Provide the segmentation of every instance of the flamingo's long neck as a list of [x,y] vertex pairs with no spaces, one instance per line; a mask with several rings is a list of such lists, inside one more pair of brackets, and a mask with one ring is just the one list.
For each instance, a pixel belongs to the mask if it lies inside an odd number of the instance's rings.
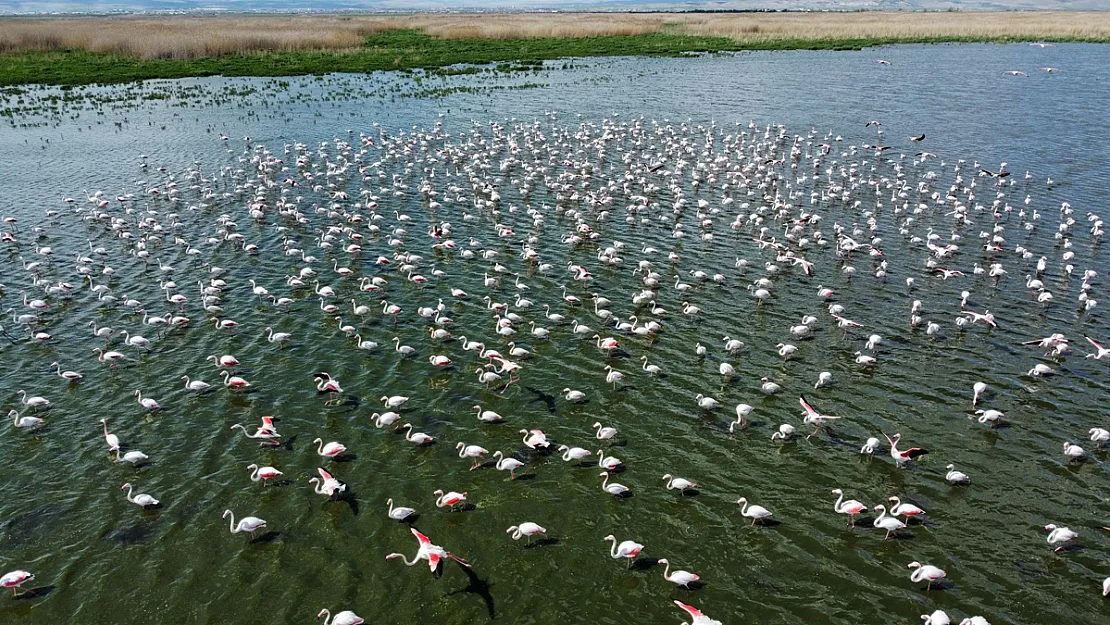
[[665,568],[664,575],[664,579],[668,581],[672,579],[669,574],[669,568],[670,564],[671,563],[667,562]]
[[233,511],[230,515],[230,529],[231,533],[237,533],[240,529],[236,527],[234,514]]
[[834,509],[839,512],[841,508],[841,504],[844,496],[842,492],[841,492],[838,498],[838,499],[834,505]]
[[620,556],[617,550],[617,542],[615,538],[613,538],[611,548],[611,556],[614,560],[620,557]]
[[325,619],[323,625],[329,625],[330,622],[332,618],[330,611],[326,610],[321,611],[325,614]]
[[397,554],[406,566],[413,566],[419,562],[420,560],[421,551],[418,552],[410,562],[403,554]]

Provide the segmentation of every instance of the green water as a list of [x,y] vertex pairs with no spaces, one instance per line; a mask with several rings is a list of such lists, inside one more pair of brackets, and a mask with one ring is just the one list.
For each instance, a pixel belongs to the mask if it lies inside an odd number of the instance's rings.
[[[35,316],[53,339],[39,343],[8,313],[3,340],[5,407],[19,408],[18,388],[51,400],[40,432],[0,429],[0,572],[25,568],[38,576],[20,598],[0,597],[0,613],[8,623],[310,622],[320,609],[353,610],[371,622],[678,622],[677,598],[726,623],[917,621],[917,615],[943,608],[954,620],[981,613],[993,623],[1095,622],[1106,609],[1098,584],[1107,573],[1106,455],[1085,439],[1088,428],[1108,426],[1098,402],[1106,387],[1105,363],[1084,358],[1085,340],[1109,335],[1100,309],[1078,311],[1082,271],[1108,266],[1085,215],[1105,203],[1096,156],[1074,154],[1086,134],[1108,121],[1081,82],[1062,99],[1076,126],[996,136],[936,102],[879,112],[851,99],[831,112],[793,102],[792,76],[808,63],[851,74],[867,55],[802,53],[699,60],[623,60],[570,71],[534,94],[466,95],[399,108],[378,97],[332,103],[306,78],[303,102],[259,118],[226,104],[175,114],[161,104],[33,129],[8,128],[3,136],[19,158],[3,197],[19,242],[0,251],[4,307]],[[516,342],[531,351],[516,383],[485,388],[474,374],[483,361],[456,340],[434,341],[417,309],[443,303],[449,331],[507,353],[484,295],[518,315]],[[928,510],[927,518],[885,541],[866,514],[852,530],[832,508],[834,487],[872,507],[895,494]],[[519,429],[542,429],[551,441],[617,455],[626,468],[612,477],[633,494],[620,500],[603,493],[596,463],[581,467],[524,447]],[[384,555],[417,552],[409,527],[386,517],[386,498],[419,511],[412,525],[473,566],[448,565],[437,582],[424,565],[408,568]],[[98,301],[76,266],[88,266],[116,297],[139,299],[151,315],[175,311],[158,282],[174,279],[191,324],[167,331],[142,324],[142,314]],[[306,265],[288,247],[316,256],[320,283],[334,288],[340,317],[380,347],[360,351],[308,288],[290,288],[283,279]],[[792,248],[816,265],[812,278],[755,243],[762,227],[783,242],[787,223],[804,210],[824,218],[801,227]],[[110,342],[128,357],[117,371],[97,361],[89,322],[151,338],[149,351]],[[437,439],[423,448],[371,423],[383,395],[408,395],[401,419]],[[929,194],[948,192],[962,157],[964,184],[976,181],[968,225],[959,226]],[[615,318],[662,323],[654,340],[612,327],[587,304],[566,304],[561,287],[580,298],[602,294]],[[860,456],[863,441],[886,432],[931,452],[902,470],[884,452]],[[488,465],[474,471],[453,449],[459,440],[524,460],[516,480]],[[196,282],[210,280],[208,264],[227,269],[218,318],[239,322],[233,332],[215,330]],[[786,80],[745,100],[752,113],[730,114],[729,83],[743,62],[751,80]],[[968,275],[941,281],[925,268],[929,228],[961,248],[943,265]],[[999,190],[1014,210],[1001,219],[1004,252],[986,253],[978,234],[995,224],[987,209]],[[1006,426],[992,430],[969,420],[973,382],[991,386],[983,406],[1006,412]],[[112,462],[98,424],[103,417],[125,445],[152,457],[139,468]],[[257,427],[261,415],[277,415],[282,447],[262,448],[229,426]],[[803,393],[821,410],[845,418],[808,440],[797,398]],[[250,391],[227,391],[206,355],[234,354]],[[666,316],[631,301],[644,286],[632,271],[644,259],[660,274],[655,300]],[[857,120],[881,115],[895,149],[879,159],[856,146],[876,140]],[[881,236],[882,257],[835,255],[838,225],[858,242]],[[1043,254],[1053,306],[1034,304],[1023,277]],[[967,58],[969,47],[889,49],[935,65]],[[675,589],[652,562],[661,557],[702,577],[699,590]],[[909,582],[909,561],[939,565],[949,576],[939,591]],[[1020,341],[1066,332],[1076,351],[1057,360]],[[1012,187],[974,176],[972,159],[1010,160]],[[608,556],[607,534],[646,545],[632,569]],[[1056,554],[1045,541],[1047,522],[1078,530],[1080,545]],[[985,46],[996,64],[1047,62],[1022,46]],[[335,502],[311,491],[317,467],[325,467],[348,487]],[[964,289],[971,309],[995,313],[1000,328],[956,325]],[[255,537],[229,533],[224,509],[268,521]],[[816,291],[831,286],[845,317],[864,325],[843,334]],[[752,528],[735,501],[742,496],[773,511],[775,523]],[[574,319],[621,343],[609,356],[571,330]],[[514,542],[504,529],[529,520],[547,528],[548,540]],[[314,374],[331,373],[344,388],[337,406],[315,390]],[[873,333],[884,337],[873,369],[856,364],[854,354]],[[455,512],[435,508],[435,490],[468,492],[467,507]],[[809,179],[827,125],[845,138]],[[937,159],[916,164],[909,129],[926,132]],[[750,427],[730,437],[727,425],[738,402],[754,405]],[[1076,207],[1068,248],[1054,238],[1064,200]],[[249,463],[274,466],[285,474],[266,487],[249,481]],[[1104,47],[1064,47],[1075,65],[1102,63]],[[454,251],[434,250],[429,225],[449,221]],[[162,501],[150,511],[125,501],[124,481]],[[653,84],[658,98],[645,106],[608,98]],[[287,310],[253,296],[248,280],[295,301]],[[982,98],[1011,86],[985,74],[969,76]],[[396,252],[420,255],[413,271],[430,278],[422,287],[407,279]],[[759,307],[745,286],[767,275],[774,298]],[[797,170],[763,161],[786,154],[795,134],[801,135]],[[707,100],[689,102],[683,76],[696,67]],[[1060,448],[1066,438],[1088,448],[1086,462],[1067,463]],[[698,482],[686,496],[664,489],[665,472]],[[345,457],[323,461],[312,440],[346,444]],[[852,201],[825,199],[827,166]],[[923,66],[886,88],[911,90],[930,74]],[[595,420],[620,431],[612,446],[592,439]],[[972,477],[968,488],[944,483],[949,462]],[[1061,87],[1031,80],[1027,99],[1048,98]],[[285,350],[264,340],[266,326],[294,335]],[[200,396],[181,388],[183,374],[214,384]],[[85,375],[78,385],[52,375],[53,361]],[[477,422],[474,404],[506,416],[502,425]],[[994,262],[1009,272],[1000,282],[971,272]],[[579,223],[588,225],[597,241],[563,242]],[[766,122],[788,121],[785,139],[764,139]],[[782,422],[801,434],[785,444],[768,440]],[[495,211],[474,188],[489,182],[501,195]],[[817,317],[808,339],[790,337],[804,315]],[[51,304],[44,312],[24,308],[20,289]],[[585,291],[566,264],[584,265],[593,276]],[[386,279],[378,293],[360,292],[357,277]],[[133,398],[136,388],[163,406],[149,414]],[[1040,361],[1059,375],[1037,379],[1024,373]],[[722,402],[718,412],[698,409],[699,392]],[[85,189],[105,191],[106,209],[86,201]],[[909,327],[912,301],[922,301],[922,326]],[[404,359],[391,348],[395,336],[418,352]],[[616,388],[605,382],[606,364],[626,375]],[[483,283],[498,262],[507,270],[494,288]],[[382,298],[403,308],[395,322],[381,311]],[[726,334],[747,344],[734,356],[723,348]],[[786,363],[775,350],[783,341],[800,347]],[[768,209],[776,194],[793,205],[778,216]],[[565,386],[587,393],[583,404],[563,400]],[[760,392],[762,376],[783,386],[778,396]],[[1018,217],[1028,194],[1041,219]],[[161,116],[174,120],[161,132],[140,123]],[[43,293],[61,281],[76,286],[67,296]],[[219,237],[237,231],[257,254]],[[422,180],[436,190],[436,209],[420,194]],[[350,299],[373,308],[364,320],[353,315]],[[653,378],[640,369],[644,355],[664,373]],[[597,253],[611,247],[622,264],[603,264]],[[689,271],[723,274],[724,282],[700,281]],[[437,353],[455,361],[445,370],[427,363]],[[530,322],[551,331],[548,341],[530,336]],[[813,389],[821,371],[832,372],[834,384]],[[525,242],[540,255],[534,264],[520,258]],[[544,317],[543,304],[567,318],[560,325]],[[145,239],[149,266],[130,253]],[[321,234],[334,225],[332,249],[321,248]],[[333,261],[356,272],[346,279],[331,271]],[[722,361],[736,367],[731,381],[717,373]],[[702,308],[694,317],[681,314],[683,300]],[[266,215],[252,220],[248,207],[261,201]],[[375,139],[360,156],[359,131]],[[361,254],[343,251],[360,234]],[[1100,275],[1089,295],[1102,300]]]

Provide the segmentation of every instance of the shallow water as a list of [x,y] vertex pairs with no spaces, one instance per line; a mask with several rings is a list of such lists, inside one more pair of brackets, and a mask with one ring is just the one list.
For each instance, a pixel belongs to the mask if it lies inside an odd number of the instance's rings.
[[[115,201],[108,212],[135,224],[143,210],[180,214],[180,236],[202,251],[199,260],[228,268],[224,317],[242,324],[232,333],[216,330],[200,306],[196,282],[209,274],[168,236],[150,255],[174,267],[192,324],[163,335],[122,308],[105,307],[85,288],[40,314],[52,341],[34,344],[9,314],[3,324],[16,343],[3,341],[5,408],[18,406],[18,388],[51,400],[43,432],[0,429],[0,572],[23,567],[37,574],[30,598],[0,600],[4,622],[309,622],[321,607],[354,610],[371,622],[677,622],[677,598],[726,623],[913,621],[939,607],[956,619],[980,613],[993,623],[1096,622],[1106,609],[1098,584],[1110,572],[1105,453],[1068,465],[1060,451],[1063,439],[1085,442],[1087,428],[1109,426],[1099,402],[1107,387],[1105,363],[1084,358],[1086,336],[1110,338],[1102,307],[1081,314],[1077,300],[1084,269],[1107,272],[1107,254],[1088,234],[1087,211],[1103,211],[1109,165],[1099,141],[1110,128],[1104,103],[1110,47],[904,46],[858,52],[758,53],[676,59],[603,59],[525,76],[426,78],[399,76],[153,81],[141,93],[187,93],[182,97],[73,105],[58,115],[22,114],[0,131],[7,153],[0,193],[3,214],[17,216],[22,247],[0,253],[5,306],[25,313],[19,291],[32,285],[18,258],[35,258],[32,225],[44,225],[56,258],[43,277],[80,284],[73,257],[103,245],[114,295],[138,298],[152,315],[167,312],[156,263],[146,269],[102,223],[83,223],[62,196],[87,209],[85,189],[114,196],[179,181],[181,202],[141,199],[127,216]],[[837,151],[876,141],[866,121],[882,120],[888,150],[873,176],[893,180],[899,156],[910,181],[936,170],[941,194],[952,184],[955,161],[1010,165],[1004,251],[990,261],[978,236],[992,224],[988,211],[973,211],[952,266],[968,275],[943,281],[925,271],[926,249],[901,235],[887,189],[881,210],[862,188],[860,209],[821,204],[823,233],[863,223],[862,210],[876,210],[889,276],[875,280],[876,260],[854,255],[855,277],[846,280],[830,246],[805,251],[818,268],[812,278],[784,266],[768,305],[758,308],[745,288],[775,257],[753,243],[755,229],[729,230],[736,205],[713,217],[714,243],[702,243],[693,204],[682,215],[687,237],[672,239],[665,177],[651,224],[624,223],[629,197],[617,195],[608,221],[591,221],[605,246],[625,242],[621,268],[601,266],[593,243],[571,248],[558,241],[574,227],[540,179],[528,205],[545,211],[544,227],[535,228],[509,176],[492,168],[514,236],[498,241],[487,212],[444,202],[435,219],[451,222],[456,243],[500,251],[495,261],[436,254],[429,248],[429,211],[417,192],[423,167],[437,168],[437,189],[469,181],[445,176],[444,163],[386,163],[384,180],[336,177],[355,203],[363,187],[379,195],[382,230],[394,228],[393,210],[412,216],[404,249],[424,257],[420,273],[447,272],[421,289],[373,261],[390,247],[365,229],[361,256],[320,249],[315,242],[328,217],[311,209],[336,201],[305,183],[292,192],[311,224],[289,232],[338,295],[342,318],[382,347],[359,352],[307,289],[290,290],[281,279],[304,264],[283,255],[277,215],[256,224],[245,211],[251,194],[204,200],[183,175],[196,166],[222,195],[251,171],[243,136],[296,166],[283,147],[302,141],[314,155],[321,141],[350,141],[419,128],[492,135],[490,123],[536,122],[548,138],[602,121],[641,119],[648,130],[670,124],[700,152],[708,123],[719,137],[777,122],[817,144],[842,134]],[[534,340],[519,323],[519,342],[534,352],[518,382],[499,392],[475,382],[476,358],[457,342],[433,343],[415,309],[444,299],[454,333],[506,350],[480,297],[512,303],[516,292],[511,273],[492,291],[481,282],[496,261],[521,274],[535,307],[515,312],[552,331],[552,341]],[[623,345],[611,358],[541,316],[542,304],[601,331],[591,306],[567,307],[558,287],[585,296],[564,268],[569,261],[587,266],[617,317],[652,315],[630,303],[642,244],[662,250],[652,258],[664,279],[656,301],[669,312],[656,343],[608,328]],[[601,491],[597,471],[524,450],[517,430],[541,427],[553,441],[595,449],[590,424],[598,420],[621,430],[613,451],[628,467],[615,478],[636,494],[619,502]],[[885,542],[866,516],[853,531],[831,510],[834,487],[872,506],[895,494],[928,510],[928,520]],[[384,516],[387,497],[420,511],[414,525],[473,565],[471,578],[452,563],[440,580],[383,556],[417,548],[407,529]],[[438,440],[422,449],[370,424],[381,395],[409,395],[402,417]],[[96,362],[89,321],[153,339],[149,352],[113,343],[130,358],[118,372]],[[206,355],[234,353],[253,392],[186,392],[180,376],[220,381]],[[883,452],[868,460],[857,453],[866,437],[897,432],[932,453],[900,471]],[[453,450],[459,440],[528,460],[516,482],[490,466],[474,472]],[[228,426],[255,425],[264,413],[281,417],[282,449],[261,449]],[[974,381],[991,385],[985,406],[1006,412],[1008,426],[992,430],[967,420]],[[625,140],[614,141],[595,180],[623,172],[622,149],[649,163],[660,144]],[[98,419],[153,461],[136,469],[109,461]],[[204,243],[222,213],[230,215],[259,254]],[[797,400],[800,393],[844,420],[808,441]],[[1066,276],[1055,234],[1062,201],[1074,206],[1072,277]],[[702,576],[702,590],[676,590],[649,561],[661,557]],[[1043,279],[1056,301],[1048,308],[1032,302],[1023,278],[1042,254],[1050,259]],[[1077,350],[1059,363],[1020,341],[1065,332]],[[970,290],[969,308],[995,312],[1000,328],[956,327],[961,290]],[[946,587],[928,592],[907,579],[913,559],[947,569]],[[326,466],[350,488],[341,502],[313,494],[307,479]],[[325,268],[332,260],[390,283],[371,296]],[[603,535],[647,545],[636,569],[609,559]],[[259,541],[228,533],[223,509],[269,521]],[[673,248],[683,283],[694,269],[727,276],[679,295],[665,253]],[[1082,547],[1055,555],[1045,541],[1046,522],[1077,529]],[[933,206],[910,227],[912,236],[952,233],[952,219]],[[830,286],[847,317],[864,325],[843,337],[816,292]],[[528,549],[503,531],[524,520],[546,526],[551,539]],[[740,496],[771,509],[778,524],[751,528],[735,503]],[[311,378],[324,369],[345,388],[340,406],[325,406]],[[434,508],[434,489],[467,491],[473,509],[450,513]],[[145,512],[126,502],[118,486],[127,481],[162,500],[160,509]],[[877,367],[867,371],[852,360],[871,332],[884,336]],[[253,297],[247,279],[298,300],[287,313]],[[537,273],[519,259],[520,241],[531,234],[551,273]],[[726,427],[737,402],[755,405],[752,427],[732,438]],[[320,461],[311,442],[316,436],[348,446],[346,462]],[[279,467],[284,481],[266,488],[247,480],[250,462]],[[910,302],[942,327],[936,340],[908,326]],[[662,488],[664,472],[695,480],[698,494],[683,497]],[[999,282],[971,275],[972,265],[1002,262],[1009,274]],[[787,330],[806,314],[818,316],[811,339],[791,340]],[[1017,215],[1027,194],[1042,218],[1028,235]],[[804,437],[781,445],[767,440],[780,423],[793,423]],[[972,476],[970,488],[952,488],[943,481],[949,462]],[[259,338],[266,325],[295,337],[284,351]],[[478,425],[472,404],[506,415],[506,425]],[[50,375],[52,361],[85,374],[79,386]],[[413,98],[430,83],[482,90]],[[404,198],[381,192],[396,172],[411,186]],[[995,191],[989,178],[977,178],[976,201],[989,207]],[[693,401],[698,392],[720,399],[723,410],[706,414]],[[148,416],[131,395],[138,388],[164,407]],[[376,303],[383,297],[405,309],[394,326]],[[558,396],[564,386],[586,391],[588,403],[571,405]],[[785,365],[774,349],[778,342],[796,343],[800,352]],[[619,391],[604,382],[606,363],[627,375]],[[404,360],[389,348],[394,335],[419,352]],[[695,191],[685,178],[686,197],[720,201],[719,189]],[[1047,379],[1024,375],[1038,361],[1060,371]],[[134,88],[102,87],[82,91],[111,99]],[[780,396],[759,393],[763,375],[784,386]],[[725,334],[747,343],[736,357],[722,349]],[[642,354],[666,373],[651,379],[639,369]],[[433,371],[431,354],[447,354],[457,366]],[[375,310],[361,321],[351,313],[351,297]],[[704,309],[693,319],[680,314],[684,298]],[[726,360],[737,376],[724,384],[716,366]],[[820,371],[832,372],[835,384],[814,390]],[[921,148],[938,154],[923,166],[912,163]],[[1090,296],[1106,301],[1100,274]],[[448,288],[463,288],[471,297],[455,302]],[[1035,253],[1029,261],[1012,253],[1017,244]],[[732,264],[738,256],[751,262],[743,276]],[[697,341],[710,347],[708,359],[694,356]],[[228,86],[255,92],[224,99]]]

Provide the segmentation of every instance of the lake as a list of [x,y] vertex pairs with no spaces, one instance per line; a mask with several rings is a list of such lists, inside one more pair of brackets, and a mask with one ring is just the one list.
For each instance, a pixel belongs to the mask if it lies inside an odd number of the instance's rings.
[[[1110,573],[1106,453],[1089,440],[1089,428],[1110,426],[1102,404],[1108,373],[1083,336],[1110,341],[1104,308],[1108,254],[1091,230],[1106,207],[1109,46],[905,45],[854,52],[765,52],[658,59],[576,59],[529,70],[282,78],[209,78],[68,89],[34,87],[3,93],[1,210],[16,241],[2,243],[4,408],[47,421],[39,431],[0,428],[0,569],[35,572],[20,598],[0,596],[4,623],[309,623],[322,608],[355,611],[369,622],[673,623],[687,617],[672,601],[693,604],[721,623],[913,622],[939,608],[955,620],[980,614],[993,623],[1097,622],[1107,609],[1099,584]],[[487,362],[456,339],[461,336],[509,354],[485,295],[517,315],[515,343],[531,352],[516,377],[482,385],[474,371]],[[928,511],[888,541],[863,513],[853,529],[833,508],[836,487],[871,508],[895,495]],[[471,565],[446,564],[442,579],[384,556],[417,551],[410,524]],[[392,395],[407,396],[399,419],[436,440],[422,447],[371,418]],[[229,427],[239,422],[253,433],[263,415],[279,416],[280,448],[265,448]],[[143,465],[118,464],[107,452],[100,419],[130,448],[151,456]],[[612,478],[633,494],[619,499],[601,490],[597,450],[624,460]],[[235,355],[247,392],[228,390],[207,355]],[[702,577],[703,587],[683,590],[664,580],[659,558]],[[255,537],[229,533],[224,509],[267,520]],[[930,452],[897,469],[883,433]],[[798,398],[839,419],[810,438]],[[1057,358],[1021,342],[1065,333],[1073,351]],[[634,565],[610,557],[608,535],[645,545]],[[909,581],[913,560],[948,573],[940,589]],[[312,491],[319,466],[347,485],[335,501]],[[93,336],[90,323],[150,339],[146,349]],[[607,297],[612,320],[663,326],[651,336],[616,328],[590,294]],[[1046,541],[1046,523],[1075,529],[1080,537],[1058,553]],[[741,497],[772,510],[774,522],[752,527],[736,502]],[[547,528],[547,539],[513,541],[505,529],[529,520]],[[149,326],[126,299],[138,300],[148,316],[185,315],[186,327]],[[334,298],[285,282],[307,265]],[[464,510],[436,509],[436,489],[468,493]],[[525,462],[514,480],[491,465],[497,450]],[[548,452],[526,448],[519,430],[541,429],[553,443]],[[124,482],[162,502],[147,511],[125,500]],[[653,304],[642,298],[641,260],[659,275]],[[459,441],[489,450],[481,469],[454,451]],[[205,312],[200,289],[216,277],[228,283],[209,301],[223,312]],[[252,462],[284,472],[267,486],[249,480]],[[386,517],[388,499],[418,511],[409,525]],[[560,459],[559,443],[589,449],[585,467]],[[1006,413],[997,429],[968,418],[977,407]],[[337,460],[318,457],[315,438],[349,448]],[[126,357],[116,370],[96,358],[107,342]],[[686,495],[664,488],[667,473],[698,483]],[[343,393],[318,394],[314,375],[334,375]],[[752,405],[749,427],[729,433],[739,403]],[[280,307],[253,292],[250,281],[294,302]],[[22,406],[19,389],[52,402],[44,411]],[[949,463],[971,476],[967,487],[945,483]],[[961,292],[970,311],[994,313],[997,329],[962,313]],[[773,283],[761,305],[747,287],[763,277]],[[379,347],[361,351],[334,317]],[[85,376],[76,384],[54,375],[53,361]],[[594,439],[594,422],[618,428],[613,442]],[[284,349],[265,339],[266,327],[293,335]],[[1064,440],[1084,446],[1085,461],[1067,461]],[[505,416],[499,425],[479,422],[474,405]],[[183,375],[213,384],[201,394],[184,389]],[[445,326],[417,314],[442,302]],[[620,342],[608,355],[595,345],[594,332]],[[150,413],[135,400],[137,388],[162,406]],[[787,442],[769,440],[782,423],[797,427]],[[869,436],[883,441],[873,457],[859,452]],[[973,273],[997,263],[1007,272],[998,279]],[[840,328],[829,303],[861,327]],[[719,410],[699,409],[697,394],[718,399]],[[764,376],[783,387],[777,395],[760,392]],[[564,400],[564,387],[585,392],[584,403]],[[377,278],[381,290],[361,291],[359,278]],[[395,351],[393,338],[417,351],[410,359]],[[725,335],[745,343],[735,354],[725,349]],[[785,255],[814,263],[811,277]],[[592,274],[586,289],[568,263]],[[447,369],[428,363],[433,354],[452,359]],[[49,307],[25,307],[22,290]],[[989,387],[973,408],[975,382]],[[1029,375],[1038,362],[1056,375]],[[846,256],[844,237],[863,245]],[[401,307],[394,320],[380,300]],[[608,383],[606,365],[625,376]],[[799,348],[784,360],[779,343]]]

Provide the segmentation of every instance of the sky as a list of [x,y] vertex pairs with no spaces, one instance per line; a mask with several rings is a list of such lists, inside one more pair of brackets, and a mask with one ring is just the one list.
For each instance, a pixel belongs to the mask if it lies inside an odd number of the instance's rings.
[[319,11],[352,10],[374,11],[473,10],[501,10],[584,9],[607,10],[647,9],[677,10],[690,9],[839,9],[844,10],[867,9],[945,9],[949,8],[974,9],[1110,9],[1110,0],[685,0],[517,0],[85,0],[0,0],[0,14],[55,13],[59,12],[164,11],[295,11],[312,10]]

